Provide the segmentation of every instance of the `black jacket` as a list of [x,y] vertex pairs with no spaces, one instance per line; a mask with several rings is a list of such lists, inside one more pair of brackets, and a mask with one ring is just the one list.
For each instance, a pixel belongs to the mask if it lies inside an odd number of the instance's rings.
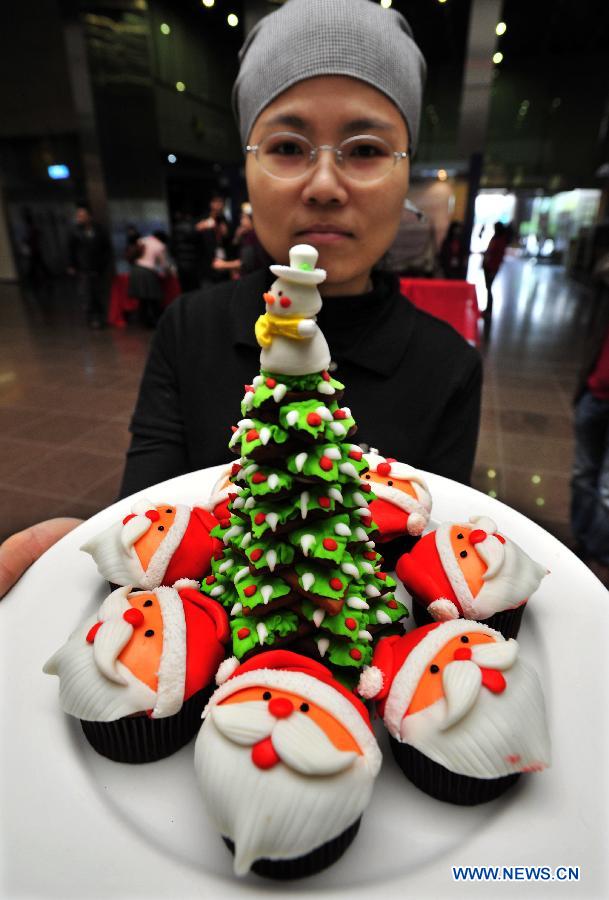
[[70,233],[68,250],[69,252],[70,264],[77,272],[84,273],[99,274],[103,273],[110,261],[112,253],[110,240],[106,228],[93,221],[89,227],[76,225]]
[[[383,454],[465,483],[469,483],[478,433],[482,374],[480,356],[450,326],[419,310],[400,294],[395,277],[377,274],[373,292],[357,297],[328,298],[317,319],[337,365],[334,375],[347,386],[342,403],[351,409],[359,428],[355,441],[377,448]],[[273,279],[268,271],[259,271],[243,279],[185,295],[169,307],[159,323],[146,367],[131,427],[133,436],[121,490],[121,497],[177,475],[232,459],[228,446],[231,425],[241,418],[240,405],[245,387],[259,371],[259,349],[254,336],[254,322],[264,310],[262,295]]]

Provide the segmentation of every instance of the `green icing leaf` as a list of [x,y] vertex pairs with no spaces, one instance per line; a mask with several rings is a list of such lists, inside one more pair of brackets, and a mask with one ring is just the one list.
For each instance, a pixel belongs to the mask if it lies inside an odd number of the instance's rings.
[[[280,402],[284,395],[281,391],[276,393],[277,386],[285,385],[287,391],[296,393],[317,391],[317,387],[322,379],[321,373],[316,373],[300,376],[290,376],[262,371],[254,380],[253,391],[246,391],[246,395],[241,404],[241,413],[245,417],[251,414],[252,409],[257,409],[271,402]],[[344,391],[344,385],[330,376],[328,383],[334,388],[335,392]],[[274,400],[274,395],[281,397],[279,401]],[[271,387],[266,383],[270,379]],[[250,401],[248,394],[252,397]]]
[[231,448],[240,442],[242,456],[246,456],[259,447],[265,446],[271,443],[281,445],[288,439],[288,433],[278,425],[270,423],[260,422],[255,421],[254,426],[246,429],[242,432],[238,430],[233,436],[229,444]]
[[307,620],[315,622],[315,618],[321,623],[317,626],[321,633],[325,631],[336,636],[344,637],[351,641],[356,638],[361,630],[366,630],[367,624],[367,612],[363,610],[353,610],[345,605],[338,614],[331,616],[311,601],[305,598],[302,602],[301,612]]
[[254,575],[250,573],[238,581],[236,585],[237,594],[244,607],[253,609],[261,605],[265,605],[290,593],[292,588],[278,576],[268,575]]
[[235,617],[231,622],[231,629],[234,655],[239,659],[252,650],[258,647],[271,646],[279,639],[286,637],[298,630],[298,618],[295,613],[287,611],[282,614],[274,614],[267,617],[263,620],[242,616]]
[[309,525],[290,532],[288,537],[291,544],[295,547],[299,548],[308,559],[323,559],[339,564],[343,558],[350,535],[340,535],[336,529],[349,529],[349,515],[343,514],[323,519],[317,519]]
[[[392,624],[409,615],[407,608],[396,599],[392,592],[384,595],[375,602],[368,614],[368,621],[371,626],[387,625]],[[387,617],[392,621],[388,622],[379,620],[378,613],[381,613],[381,619]]]
[[246,479],[249,489],[249,495],[256,497],[272,496],[292,489],[293,479],[291,475],[279,468],[267,466],[259,466],[257,470],[249,475]]
[[[325,656],[330,662],[338,666],[355,668],[359,669],[371,663],[373,650],[369,642],[357,641],[348,642],[337,640],[331,641]],[[362,658],[357,659],[350,655],[352,651],[358,651]]]
[[[276,539],[272,542],[264,541],[256,541],[251,543],[248,547],[246,552],[251,565],[258,569],[269,570],[269,562],[267,558],[267,553],[273,551],[275,555],[275,566],[281,566],[290,565],[293,561],[295,552],[293,547],[286,543]],[[262,551],[261,556],[257,551]]]
[[299,584],[306,592],[331,599],[341,599],[350,583],[352,578],[337,568],[330,568],[309,560],[295,564],[295,570],[299,577]]

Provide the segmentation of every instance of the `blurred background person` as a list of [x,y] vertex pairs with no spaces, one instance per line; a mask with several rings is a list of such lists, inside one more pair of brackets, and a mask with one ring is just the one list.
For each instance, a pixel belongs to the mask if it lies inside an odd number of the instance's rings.
[[227,280],[230,276],[230,271],[214,269],[214,259],[226,260],[228,256],[228,250],[230,246],[230,230],[229,223],[224,211],[226,200],[225,196],[220,192],[215,192],[210,199],[208,216],[196,223],[196,231],[201,235],[202,243],[202,262],[201,287],[220,281]]
[[163,290],[162,277],[166,275],[170,267],[167,253],[168,235],[162,231],[155,231],[153,234],[140,238],[137,244],[141,249],[132,267],[129,279],[128,294],[139,301],[139,310],[140,320],[145,327],[154,328],[162,312]]
[[255,233],[252,208],[250,203],[246,202],[241,205],[240,223],[234,234],[232,241],[232,259],[224,260],[217,257],[212,264],[215,271],[229,272],[232,278],[238,278],[268,266],[271,262],[270,258],[260,243]]
[[467,270],[468,252],[464,242],[463,223],[459,221],[452,221],[440,248],[438,259],[444,279],[464,279]]
[[106,274],[112,255],[110,239],[105,228],[93,220],[89,207],[84,203],[80,203],[76,210],[74,227],[70,233],[68,246],[69,260],[68,274],[78,276],[78,291],[86,311],[87,323],[91,329],[100,329],[104,326],[106,303]]
[[176,266],[181,289],[184,293],[200,287],[201,277],[203,242],[201,232],[197,231],[193,217],[189,212],[178,211],[175,216],[171,237],[170,246],[172,256]]
[[482,265],[487,292],[487,304],[484,316],[485,334],[489,333],[492,317],[493,305],[492,284],[502,264],[509,240],[509,231],[503,223],[498,221],[494,226],[494,233],[483,255]]

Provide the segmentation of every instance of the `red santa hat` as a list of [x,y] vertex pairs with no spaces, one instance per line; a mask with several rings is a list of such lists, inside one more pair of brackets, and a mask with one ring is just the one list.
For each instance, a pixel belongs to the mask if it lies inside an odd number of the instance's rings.
[[247,687],[262,687],[294,693],[318,705],[343,725],[357,742],[373,774],[379,771],[381,763],[381,754],[372,730],[368,711],[359,698],[337,681],[326,667],[316,661],[288,650],[275,650],[256,655],[240,665],[234,657],[225,660],[216,673],[216,681],[220,686],[213,695],[204,713],[204,717],[210,708]]
[[455,637],[463,634],[480,633],[493,637],[496,641],[510,644],[510,649],[518,647],[516,641],[506,642],[500,633],[479,622],[461,619],[445,622],[435,622],[416,629],[402,636],[396,635],[381,639],[375,649],[371,666],[364,668],[358,686],[358,693],[366,699],[376,701],[381,715],[390,734],[399,739],[401,722],[407,711],[420,680],[433,659],[447,643]]
[[172,584],[179,578],[199,579],[208,571],[213,552],[222,548],[220,542],[210,536],[210,532],[218,523],[217,519],[205,509],[176,504],[174,521],[144,570],[135,548],[136,542],[143,537],[159,518],[157,507],[165,504],[154,504],[143,497],[133,505],[131,514],[85,543],[81,548],[92,555],[101,575],[113,583],[123,585],[129,584],[149,590],[163,584]]
[[[425,604],[430,615],[439,622],[461,616],[471,619],[485,619],[500,611],[517,607],[527,601],[547,572],[545,568],[531,559],[520,547],[497,532],[497,524],[488,517],[474,516],[468,524],[446,522],[420,540],[413,549],[398,560],[395,572],[409,591]],[[476,552],[487,566],[482,577],[483,585],[474,597],[457,560],[451,542],[451,530],[455,525],[471,531],[464,546],[469,552]]]
[[369,453],[363,454],[371,472],[394,481],[408,482],[416,493],[416,498],[394,485],[390,486],[382,482],[374,482],[373,489],[377,499],[372,501],[369,506],[374,522],[379,527],[381,536],[388,539],[406,532],[413,536],[420,536],[428,524],[431,512],[432,500],[427,484],[419,472],[410,465],[380,455],[373,447]]

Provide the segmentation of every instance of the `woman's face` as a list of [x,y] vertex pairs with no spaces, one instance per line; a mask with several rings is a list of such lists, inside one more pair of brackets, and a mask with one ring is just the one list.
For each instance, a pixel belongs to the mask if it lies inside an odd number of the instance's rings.
[[[324,297],[361,293],[369,287],[370,270],[389,248],[396,234],[408,186],[409,159],[401,159],[383,180],[370,183],[357,182],[346,177],[336,163],[334,154],[321,152],[314,166],[296,180],[283,180],[267,175],[251,153],[247,155],[246,172],[249,198],[254,211],[257,236],[271,257],[279,263],[288,264],[290,246],[301,243],[311,244],[319,250],[319,266],[327,270],[327,279],[319,288]],[[405,121],[395,105],[381,92],[359,80],[343,76],[321,76],[300,82],[283,93],[263,110],[253,127],[248,143],[257,144],[273,132],[288,131],[301,133],[314,145],[337,145],[347,138],[360,134],[371,134],[382,138],[396,151],[408,150],[408,136]]]

